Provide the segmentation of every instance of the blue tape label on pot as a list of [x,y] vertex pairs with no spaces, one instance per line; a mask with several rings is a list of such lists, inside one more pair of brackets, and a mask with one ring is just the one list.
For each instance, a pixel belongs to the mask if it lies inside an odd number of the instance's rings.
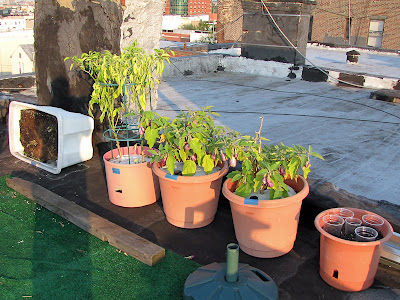
[[172,179],[173,180],[177,180],[178,179],[178,175],[172,175],[168,173],[167,173],[165,177],[166,178]]
[[244,198],[244,204],[253,205],[258,205],[258,201],[260,200],[256,199]]
[[112,172],[115,174],[120,174],[120,169],[116,168],[112,168]]

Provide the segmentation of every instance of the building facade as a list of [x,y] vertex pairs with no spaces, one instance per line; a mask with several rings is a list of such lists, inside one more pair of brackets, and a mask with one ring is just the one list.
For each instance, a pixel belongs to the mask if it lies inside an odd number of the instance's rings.
[[12,74],[16,74],[31,73],[35,71],[34,64],[34,48],[33,44],[24,44],[18,46],[11,56],[11,58]]
[[21,30],[26,29],[26,20],[24,17],[18,16],[9,16],[5,17],[0,17],[0,30]]
[[[336,45],[347,45],[359,47],[370,47],[388,49],[400,49],[400,0],[319,0],[315,1],[311,0],[264,0],[264,3],[272,8],[280,3],[285,2],[289,5],[302,5],[316,3],[315,7],[311,15],[302,15],[301,18],[309,18],[310,22],[308,40],[315,42],[326,43]],[[244,15],[243,5],[250,2],[257,4],[262,5],[260,0],[218,0],[218,10],[217,39],[218,43],[242,41],[242,37],[244,33],[242,24]]]
[[391,49],[400,49],[400,1],[388,0],[334,0],[318,0],[317,5],[311,16],[309,40],[318,42],[340,45],[345,45]]
[[212,0],[167,0],[165,10],[165,14],[178,15],[189,16],[193,15],[206,14],[213,14],[213,4]]

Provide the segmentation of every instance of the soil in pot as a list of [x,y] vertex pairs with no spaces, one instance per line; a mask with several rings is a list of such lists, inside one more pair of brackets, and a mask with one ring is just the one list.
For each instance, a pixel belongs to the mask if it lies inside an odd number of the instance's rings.
[[[142,155],[138,154],[132,154],[130,155],[122,155],[122,157],[120,157],[118,156],[109,160],[111,163],[120,164],[139,164],[143,162],[143,158]],[[144,162],[149,162],[151,161],[151,157],[149,156],[144,156]]]
[[24,154],[29,158],[46,163],[54,163],[57,161],[58,153],[58,122],[55,116],[33,109],[21,110],[21,118],[19,123],[20,127],[20,142],[24,149]]

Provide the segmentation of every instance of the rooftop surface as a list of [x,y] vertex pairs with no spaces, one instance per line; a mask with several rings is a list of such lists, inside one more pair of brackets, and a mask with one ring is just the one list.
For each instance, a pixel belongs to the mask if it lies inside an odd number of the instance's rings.
[[[254,135],[260,124],[260,116],[264,116],[262,135],[274,143],[309,145],[326,158],[324,162],[313,158],[310,176],[311,194],[303,202],[298,233],[294,248],[289,254],[273,259],[258,259],[240,252],[240,262],[249,264],[264,271],[272,277],[278,286],[280,299],[398,299],[400,292],[399,271],[380,264],[373,286],[365,291],[354,293],[341,292],[327,285],[319,276],[319,234],[313,224],[314,217],[326,207],[343,205],[342,199],[347,199],[355,206],[378,212],[384,211],[396,229],[400,224],[399,210],[400,200],[397,196],[400,190],[398,176],[400,169],[398,154],[400,139],[400,105],[369,99],[371,90],[336,86],[331,83],[314,83],[298,79],[274,78],[220,71],[203,75],[164,79],[159,87],[159,100],[157,112],[162,115],[173,116],[183,109],[194,109],[210,105],[221,115],[216,118],[217,123],[228,126],[244,134]],[[155,204],[141,208],[121,208],[110,203],[107,193],[102,156],[108,148],[105,144],[95,145],[95,155],[91,160],[63,169],[60,175],[54,175],[15,159],[9,152],[7,141],[7,129],[4,125],[0,127],[0,175],[11,174],[38,184],[165,248],[170,249],[183,256],[194,256],[194,260],[203,265],[215,262],[224,262],[226,245],[236,241],[228,202],[221,193],[217,214],[213,223],[201,229],[191,230],[176,228],[167,222],[163,213],[161,199]]]
[[336,86],[329,83],[314,83],[297,79],[289,80],[223,72],[219,72],[196,77],[170,78],[161,84],[159,92],[160,98],[157,110],[158,114],[172,116],[187,108],[194,109],[209,105],[214,106],[214,110],[221,115],[216,119],[219,124],[227,126],[244,134],[253,136],[260,125],[260,117],[264,116],[262,135],[267,138],[274,144],[282,142],[287,145],[297,144],[305,146],[311,145],[313,149],[324,157],[325,161],[313,159],[310,177],[331,182],[339,188],[354,194],[378,201],[383,200],[400,206],[400,188],[398,177],[400,166],[397,149],[400,145],[400,105],[369,99],[371,90]]

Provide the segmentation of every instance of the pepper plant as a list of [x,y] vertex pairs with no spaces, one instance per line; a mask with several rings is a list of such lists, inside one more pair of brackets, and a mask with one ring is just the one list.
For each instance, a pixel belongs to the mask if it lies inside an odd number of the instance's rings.
[[198,166],[202,166],[207,174],[211,173],[214,167],[221,162],[226,160],[223,150],[225,149],[226,128],[222,126],[215,126],[212,117],[214,115],[218,116],[218,114],[211,111],[212,106],[207,106],[198,111],[193,111],[189,110],[181,113],[174,119],[168,121],[164,118],[154,119],[149,123],[143,125],[147,125],[144,134],[149,146],[159,139],[160,144],[157,152],[153,151],[154,156],[151,161],[156,161],[161,163],[161,165],[166,165],[169,173],[174,175],[175,162],[183,162],[182,176],[190,176],[194,175]]
[[149,101],[150,93],[154,86],[154,82],[159,82],[156,75],[161,75],[165,67],[165,61],[169,62],[170,54],[161,49],[155,49],[153,54],[148,54],[141,48],[137,47],[136,41],[130,46],[125,48],[120,55],[114,54],[107,50],[102,53],[94,51],[85,52],[80,56],[66,57],[65,60],[72,60],[71,69],[76,65],[85,72],[89,74],[94,81],[93,90],[89,104],[89,115],[93,117],[93,108],[96,103],[101,111],[100,121],[103,122],[105,117],[116,141],[118,150],[121,155],[117,132],[117,126],[122,116],[129,115],[128,107],[134,106],[137,110],[134,114],[141,116]]
[[297,145],[290,147],[286,146],[282,143],[279,145],[263,145],[262,142],[265,138],[261,137],[262,122],[259,130],[254,138],[246,136],[238,137],[233,144],[237,146],[232,150],[227,151],[227,156],[231,159],[230,164],[236,166],[236,159],[242,162],[242,169],[231,172],[226,176],[234,181],[238,181],[237,187],[235,192],[238,196],[245,197],[249,197],[252,191],[263,193],[269,190],[269,199],[279,199],[283,197],[288,197],[289,187],[285,184],[284,180],[288,178],[297,179],[300,169],[302,169],[304,178],[306,179],[311,167],[310,160],[310,156],[314,156],[318,158],[323,159],[318,153],[313,152],[311,146],[307,148]]

